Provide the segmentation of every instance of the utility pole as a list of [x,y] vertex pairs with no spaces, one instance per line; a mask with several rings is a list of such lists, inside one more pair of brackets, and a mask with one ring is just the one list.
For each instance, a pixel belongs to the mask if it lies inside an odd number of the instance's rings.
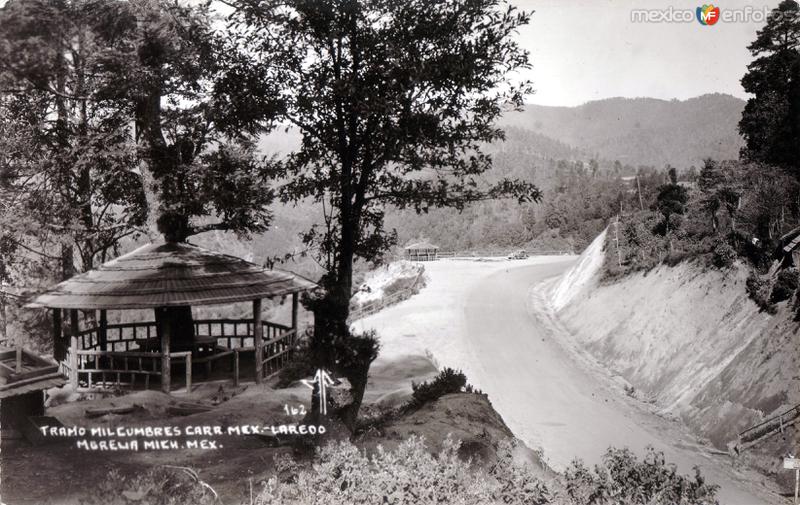
[[643,211],[643,202],[642,197],[640,184],[639,179],[637,174],[636,178],[638,193],[640,204],[640,210]]
[[619,245],[618,226],[619,228],[619,215],[617,215],[615,223],[615,239],[616,248],[618,259],[618,265],[621,269],[621,253]]

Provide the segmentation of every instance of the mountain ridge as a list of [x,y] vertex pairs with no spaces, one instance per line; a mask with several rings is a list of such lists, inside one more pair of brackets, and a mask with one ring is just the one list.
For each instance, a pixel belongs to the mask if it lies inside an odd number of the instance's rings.
[[668,164],[681,168],[700,165],[705,158],[735,159],[744,143],[736,128],[746,101],[726,94],[711,93],[683,100],[668,100],[645,97],[632,98],[618,97],[588,102],[576,107],[527,104],[522,110],[508,113],[498,122],[500,126],[527,129],[556,140],[573,148],[594,154],[598,159],[619,160],[622,164],[663,166]]

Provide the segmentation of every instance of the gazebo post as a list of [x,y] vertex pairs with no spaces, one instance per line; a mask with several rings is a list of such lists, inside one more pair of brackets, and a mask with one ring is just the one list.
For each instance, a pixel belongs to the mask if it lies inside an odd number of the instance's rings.
[[292,293],[292,314],[291,325],[292,329],[296,331],[298,327],[298,321],[299,297],[298,293]]
[[53,308],[53,356],[56,361],[60,362],[64,360],[66,352],[62,335],[62,310],[59,308]]
[[[162,391],[169,394],[171,389],[171,362],[170,351],[171,325],[168,321],[167,323],[161,325],[161,351],[162,355],[161,374],[161,381]],[[156,310],[165,311],[166,309],[162,307]]]
[[78,386],[78,336],[79,330],[78,313],[77,309],[71,309],[70,312],[70,385],[76,390]]
[[107,351],[107,310],[104,309],[99,311],[99,328],[98,337],[100,349],[103,351]]
[[256,384],[260,384],[262,381],[263,367],[263,329],[261,316],[262,300],[260,299],[253,299],[253,327],[255,354],[255,380]]

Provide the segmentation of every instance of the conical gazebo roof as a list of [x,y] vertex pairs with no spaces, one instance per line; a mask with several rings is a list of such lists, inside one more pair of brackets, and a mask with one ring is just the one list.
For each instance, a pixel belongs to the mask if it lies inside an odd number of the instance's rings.
[[269,270],[240,258],[212,251],[187,243],[160,243],[146,245],[106,263],[97,268],[75,276],[49,289],[35,298],[29,306],[69,309],[139,309],[172,306],[187,306],[220,304],[286,295],[316,288],[316,283],[290,272],[278,270]]
[[430,243],[431,242],[422,241],[424,242],[420,242],[414,243],[405,247],[406,250],[428,250],[439,249],[439,247]]

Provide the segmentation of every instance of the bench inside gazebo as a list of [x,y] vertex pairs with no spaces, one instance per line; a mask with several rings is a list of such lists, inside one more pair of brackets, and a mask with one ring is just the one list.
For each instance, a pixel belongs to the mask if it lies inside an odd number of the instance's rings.
[[[239,258],[207,250],[188,243],[167,242],[159,244],[150,244],[56,285],[35,298],[29,306],[51,308],[53,313],[53,350],[61,370],[75,390],[93,390],[98,388],[127,386],[149,388],[151,382],[157,381],[164,392],[171,392],[174,368],[182,369],[187,391],[191,390],[194,369],[201,369],[207,379],[215,369],[225,368],[238,386],[242,359],[254,364],[254,380],[259,383],[290,360],[298,342],[299,293],[316,288],[313,282],[291,272],[267,269]],[[192,306],[230,305],[239,302],[252,302],[252,318],[193,319]],[[291,325],[284,325],[262,320],[262,299],[290,297],[292,301]],[[143,313],[142,309],[153,310],[153,319],[108,324],[108,311],[119,311],[118,318],[124,321],[126,315]]]

